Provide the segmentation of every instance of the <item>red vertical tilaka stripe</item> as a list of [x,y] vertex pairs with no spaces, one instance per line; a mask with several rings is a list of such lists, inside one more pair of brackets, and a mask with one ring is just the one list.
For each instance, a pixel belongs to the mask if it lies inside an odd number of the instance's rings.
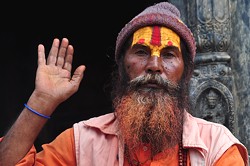
[[161,38],[160,27],[158,26],[154,26],[152,31],[151,44],[153,45],[160,46],[161,44]]

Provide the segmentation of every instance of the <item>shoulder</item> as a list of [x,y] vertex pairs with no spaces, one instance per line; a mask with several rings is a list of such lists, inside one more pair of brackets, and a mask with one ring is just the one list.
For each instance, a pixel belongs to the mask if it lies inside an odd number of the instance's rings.
[[221,124],[205,120],[201,118],[195,117],[188,113],[187,112],[185,119],[184,125],[186,126],[188,130],[193,129],[197,130],[199,131],[201,136],[204,135],[209,136],[207,135],[216,136],[221,135],[221,134],[230,139],[233,139],[235,142],[237,139],[235,141],[235,137],[231,131],[225,126]]
[[183,140],[183,144],[185,144],[190,147],[194,147],[203,149],[204,155],[211,159],[215,159],[212,161],[216,161],[224,152],[228,150],[231,146],[236,145],[240,152],[242,156],[246,157],[247,153],[246,147],[238,140],[238,139],[228,128],[221,124],[212,122],[199,118],[195,117],[188,113],[187,112],[184,123]]
[[74,132],[74,133],[79,132],[82,130],[85,130],[86,133],[86,130],[96,130],[96,129],[100,131],[101,132],[108,134],[116,134],[117,132],[117,122],[114,113],[109,113],[107,114],[106,114],[91,118],[87,120],[84,120],[74,124],[73,127],[75,131]]
[[186,113],[185,116],[183,131],[183,140],[188,144],[192,146],[195,146],[204,149],[204,150],[221,148],[220,146],[222,146],[226,148],[230,147],[233,144],[241,144],[240,142],[228,128],[221,124],[212,122],[199,118],[195,117],[188,113]]

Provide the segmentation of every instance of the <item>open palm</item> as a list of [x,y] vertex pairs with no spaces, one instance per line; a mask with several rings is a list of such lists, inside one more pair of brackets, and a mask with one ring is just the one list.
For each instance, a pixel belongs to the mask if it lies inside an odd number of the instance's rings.
[[47,61],[45,58],[45,51],[44,46],[40,44],[38,47],[38,66],[36,75],[35,90],[38,93],[48,96],[48,98],[59,104],[67,99],[77,91],[79,87],[81,81],[83,77],[83,73],[85,69],[84,65],[79,66],[74,72],[71,76],[72,62],[74,50],[72,45],[69,45],[68,39],[63,38],[60,46],[60,42],[58,39],[54,39],[51,49],[48,56]]

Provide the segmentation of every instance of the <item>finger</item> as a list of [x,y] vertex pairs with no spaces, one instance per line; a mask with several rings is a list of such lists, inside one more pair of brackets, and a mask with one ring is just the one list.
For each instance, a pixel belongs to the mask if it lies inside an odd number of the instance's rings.
[[58,51],[60,43],[59,39],[55,38],[53,41],[49,54],[47,59],[47,63],[48,65],[51,64],[55,65],[57,60]]
[[69,45],[67,49],[67,51],[64,64],[63,68],[69,71],[70,72],[71,72],[72,66],[73,57],[74,49],[72,45]]
[[69,42],[67,38],[63,38],[60,46],[59,53],[58,53],[56,65],[60,67],[62,67],[64,64],[67,51]]
[[38,47],[38,65],[45,65],[46,64],[45,55],[45,49],[43,45],[41,44],[39,44]]
[[86,69],[86,66],[82,65],[78,67],[73,74],[71,81],[70,81],[75,87],[76,88],[78,89],[80,83],[83,77],[85,69]]

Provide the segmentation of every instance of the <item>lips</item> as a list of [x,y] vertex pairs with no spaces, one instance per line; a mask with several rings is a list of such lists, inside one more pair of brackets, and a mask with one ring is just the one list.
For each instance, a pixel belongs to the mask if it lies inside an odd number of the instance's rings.
[[162,84],[161,86],[158,82],[157,84],[157,81],[148,81],[147,83],[143,84],[144,87],[151,88],[162,88]]
[[144,85],[149,88],[160,88],[162,87],[157,84],[153,83],[149,83]]

